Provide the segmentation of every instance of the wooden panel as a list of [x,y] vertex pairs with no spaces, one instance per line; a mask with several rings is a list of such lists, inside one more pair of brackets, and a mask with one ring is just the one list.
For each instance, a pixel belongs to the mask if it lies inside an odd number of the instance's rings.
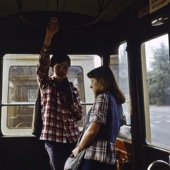
[[132,150],[131,143],[120,139],[117,139],[116,143],[116,147],[117,161],[117,170],[131,170],[132,168],[131,163],[132,165]]

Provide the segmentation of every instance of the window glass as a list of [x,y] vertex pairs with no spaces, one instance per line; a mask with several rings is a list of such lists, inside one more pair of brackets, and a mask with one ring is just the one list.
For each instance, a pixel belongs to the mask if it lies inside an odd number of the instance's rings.
[[10,106],[6,107],[7,111],[7,126],[9,129],[16,128],[18,129],[23,128],[32,128],[32,123],[31,125],[32,120],[33,106],[27,105],[26,106],[22,105],[16,105],[22,102],[30,103],[28,102],[35,102],[36,98],[36,92],[38,87],[36,79],[36,67],[34,66],[11,66],[9,69],[8,89],[7,94],[7,103],[14,104],[14,106]]
[[126,48],[127,47],[127,43],[122,43],[119,48],[119,52],[118,55],[113,55],[111,56],[110,67],[112,70],[115,76],[116,80],[124,95],[125,95],[126,101],[123,105],[123,109],[127,119],[127,125],[122,126],[120,130],[119,136],[123,136],[129,139],[131,138],[130,127],[131,122],[130,119],[130,109],[129,92],[129,85],[128,68],[128,64]]
[[[3,135],[12,135],[16,136],[21,135],[31,135],[32,127],[32,117],[34,105],[36,99],[36,95],[38,87],[36,73],[36,66],[38,62],[38,55],[15,55],[9,54],[4,56],[3,65],[3,80],[2,101],[2,105],[1,110],[2,114],[1,119],[1,128]],[[83,104],[87,102],[94,102],[93,92],[90,88],[90,81],[86,75],[90,70],[96,67],[101,65],[101,61],[99,56],[94,55],[82,56],[84,55],[79,56],[75,56],[70,55],[71,61],[71,67],[69,68],[68,75],[69,80],[73,82],[75,86],[79,89],[81,101],[83,105],[84,117],[91,106]],[[84,122],[84,118],[79,122],[79,126],[83,126]],[[49,73],[51,75],[51,69]]]
[[141,50],[142,52],[143,76],[144,90],[145,110],[146,130],[146,140],[149,144],[168,149],[170,149],[170,135],[169,131],[170,127],[170,60],[169,53],[168,34],[161,36],[148,41],[142,44]]

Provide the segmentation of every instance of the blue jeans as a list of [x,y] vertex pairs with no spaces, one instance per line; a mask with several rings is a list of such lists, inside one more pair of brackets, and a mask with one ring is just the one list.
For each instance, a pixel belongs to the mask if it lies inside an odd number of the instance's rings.
[[60,143],[49,141],[45,141],[45,149],[46,149],[49,156],[49,161],[51,169],[52,170],[62,170],[64,169],[64,165],[67,158],[69,157],[76,145],[76,143]]
[[116,165],[109,165],[98,161],[92,160],[83,159],[83,160],[80,166],[80,170],[116,170]]

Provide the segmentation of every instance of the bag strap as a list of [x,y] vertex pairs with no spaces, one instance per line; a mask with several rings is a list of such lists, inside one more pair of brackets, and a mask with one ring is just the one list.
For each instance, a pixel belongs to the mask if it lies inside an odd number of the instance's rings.
[[88,127],[89,120],[91,111],[91,109],[90,109],[87,115],[86,121],[84,126],[83,127],[83,131],[82,129],[81,134],[78,140],[76,145],[78,145],[85,131]]

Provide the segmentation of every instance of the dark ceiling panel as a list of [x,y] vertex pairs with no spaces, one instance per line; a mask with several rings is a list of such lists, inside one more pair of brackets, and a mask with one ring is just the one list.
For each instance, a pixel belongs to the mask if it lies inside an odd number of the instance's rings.
[[65,12],[78,13],[91,16],[93,17],[97,17],[100,15],[101,19],[107,22],[110,22],[120,13],[135,1],[136,0],[103,0],[105,1],[97,0],[1,0],[0,3],[0,18],[6,17],[8,16],[17,14],[22,13],[34,11],[46,11],[61,12]]

